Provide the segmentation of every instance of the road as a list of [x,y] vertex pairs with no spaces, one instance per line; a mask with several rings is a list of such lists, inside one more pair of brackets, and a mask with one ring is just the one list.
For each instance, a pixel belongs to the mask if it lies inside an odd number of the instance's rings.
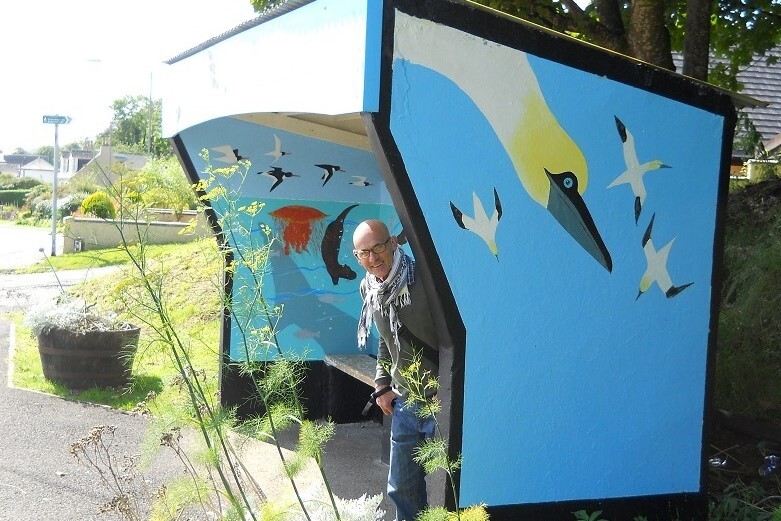
[[[0,222],[0,314],[16,311],[22,311],[42,300],[55,297],[62,287],[68,287],[82,282],[88,278],[98,276],[115,271],[117,267],[94,268],[90,269],[61,271],[56,274],[52,271],[32,274],[10,274],[3,271],[36,263],[44,259],[40,247],[48,255],[51,249],[51,235],[49,229],[21,226]],[[58,236],[58,254],[62,253],[62,236]]]
[[[42,247],[47,255],[51,255],[51,229],[18,225],[0,220],[0,270],[4,270],[36,263],[42,259],[44,255],[39,251]],[[63,240],[62,235],[58,233],[56,251],[58,255],[62,253]]]
[[[10,384],[8,364],[14,336],[11,324],[0,317],[0,417],[0,439],[4,440],[0,458],[0,520],[97,519],[97,506],[110,497],[100,485],[96,473],[78,463],[68,452],[70,444],[86,434],[96,425],[116,425],[118,437],[114,440],[117,457],[137,454],[148,427],[148,419],[129,415],[104,407],[74,402],[42,394],[13,388]],[[51,235],[48,229],[14,225],[0,221],[0,271],[37,263],[43,258],[40,247],[49,255],[51,251]],[[51,271],[45,273],[16,275],[0,273],[0,315],[7,312],[24,310],[40,300],[54,296],[60,291],[57,279]],[[159,484],[176,470],[175,462],[163,457],[152,473],[152,485]],[[63,287],[79,283],[90,275],[98,275],[100,271],[77,270],[58,274]],[[61,253],[63,238],[59,236],[57,253]]]

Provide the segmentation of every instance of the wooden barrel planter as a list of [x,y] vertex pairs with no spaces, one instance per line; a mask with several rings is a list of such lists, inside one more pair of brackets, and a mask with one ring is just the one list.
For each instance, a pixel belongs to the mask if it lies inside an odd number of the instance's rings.
[[93,387],[114,387],[125,386],[130,382],[132,365],[140,334],[140,328],[131,325],[128,329],[101,331],[76,332],[66,329],[52,328],[38,335],[38,342],[43,371],[45,377],[74,389],[85,389]]

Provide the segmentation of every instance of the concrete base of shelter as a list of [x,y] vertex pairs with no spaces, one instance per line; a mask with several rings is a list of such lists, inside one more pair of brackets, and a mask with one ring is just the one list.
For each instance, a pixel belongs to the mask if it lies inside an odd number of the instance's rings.
[[[386,494],[388,467],[379,459],[382,440],[386,435],[380,424],[373,422],[338,424],[334,436],[324,447],[324,463],[325,473],[334,494],[341,499],[357,499],[363,495],[372,496],[380,494],[384,497],[379,507],[386,512],[384,519],[392,519],[395,511]],[[270,499],[296,505],[296,498],[291,484],[285,473],[275,444],[250,440],[236,435],[232,440],[247,471]],[[305,496],[318,489],[322,483],[322,477],[312,460],[296,479],[296,488]],[[298,429],[290,429],[279,435],[284,457],[289,460],[297,441]]]

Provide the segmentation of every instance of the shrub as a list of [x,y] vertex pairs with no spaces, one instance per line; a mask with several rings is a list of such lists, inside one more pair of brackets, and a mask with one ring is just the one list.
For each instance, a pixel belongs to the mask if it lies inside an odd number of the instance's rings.
[[81,205],[81,210],[86,214],[95,216],[104,219],[113,219],[116,215],[116,210],[110,197],[106,192],[99,191],[90,195],[84,199]]
[[13,188],[18,189],[30,189],[43,184],[45,184],[36,179],[25,177],[21,178],[17,178],[13,183]]
[[753,174],[751,181],[757,183],[770,180],[781,177],[781,168],[777,162],[773,161],[762,161],[754,164]]
[[0,205],[0,220],[15,220],[18,216],[18,208],[12,206],[4,205]]
[[18,207],[24,205],[28,191],[29,190],[23,189],[8,189],[6,190],[0,190],[0,205],[13,205]]
[[28,207],[32,215],[33,220],[39,219],[50,219],[52,215],[52,203],[51,199],[44,196],[39,196],[32,200],[28,205]]
[[17,178],[7,174],[0,174],[0,190],[11,190],[30,189],[43,183],[35,179],[26,177]]
[[72,178],[62,186],[63,193],[81,193],[90,194],[98,191],[101,187],[95,184],[95,180],[89,176],[80,176]]
[[29,189],[26,198],[26,204],[31,207],[39,200],[47,199],[51,199],[52,195],[51,194],[52,186],[45,184],[41,184]]
[[84,201],[91,193],[79,192],[75,192],[58,200],[58,211],[61,216],[67,216],[72,214],[81,209]]
[[191,210],[196,208],[195,194],[186,175],[175,157],[164,159],[159,159],[147,163],[143,169],[128,176],[126,185],[127,190],[124,196],[130,201],[146,208],[165,208],[174,210],[176,215],[180,216],[184,210]]

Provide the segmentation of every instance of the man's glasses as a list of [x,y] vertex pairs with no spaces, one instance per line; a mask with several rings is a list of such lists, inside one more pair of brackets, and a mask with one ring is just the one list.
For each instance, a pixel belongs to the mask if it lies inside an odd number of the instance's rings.
[[383,253],[386,251],[388,242],[390,241],[391,237],[389,236],[387,240],[382,243],[377,244],[370,249],[354,250],[353,249],[353,253],[357,259],[367,259],[371,253],[378,255]]

